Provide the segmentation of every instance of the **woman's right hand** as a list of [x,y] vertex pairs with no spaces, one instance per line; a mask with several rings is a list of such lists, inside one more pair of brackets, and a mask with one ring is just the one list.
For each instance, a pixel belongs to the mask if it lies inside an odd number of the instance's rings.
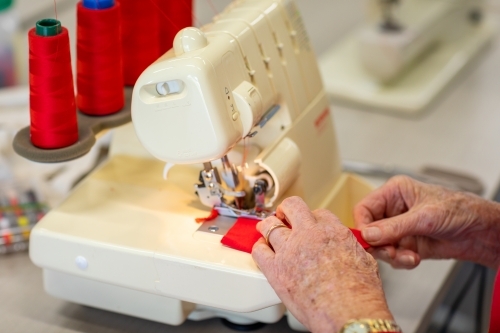
[[415,268],[422,259],[447,259],[451,258],[472,261],[494,268],[500,268],[500,205],[468,193],[452,191],[438,186],[425,184],[404,176],[398,176],[391,179],[384,185],[370,194],[355,207],[354,216],[357,228],[361,229],[363,237],[373,248],[369,251],[377,258],[385,261],[397,268]]

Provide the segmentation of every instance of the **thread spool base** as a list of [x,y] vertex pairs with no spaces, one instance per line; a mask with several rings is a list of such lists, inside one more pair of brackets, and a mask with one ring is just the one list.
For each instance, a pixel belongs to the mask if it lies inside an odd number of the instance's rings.
[[89,116],[78,111],[78,122],[79,140],[74,144],[67,147],[56,149],[42,149],[33,145],[30,139],[30,130],[29,126],[22,129],[17,133],[13,141],[13,147],[16,153],[23,157],[32,161],[44,163],[55,163],[69,161],[80,157],[88,153],[96,141],[95,136],[100,132],[104,130],[123,125],[131,121],[131,104],[132,88],[125,88],[125,107],[119,112],[106,116]]

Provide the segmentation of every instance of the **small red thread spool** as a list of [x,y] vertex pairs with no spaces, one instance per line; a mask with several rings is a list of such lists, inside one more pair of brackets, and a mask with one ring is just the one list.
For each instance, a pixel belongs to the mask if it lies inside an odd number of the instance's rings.
[[120,6],[109,0],[85,0],[77,4],[77,106],[80,111],[86,114],[98,116],[107,115],[117,112],[123,108],[124,104],[122,61],[122,51],[120,21]]
[[78,141],[78,131],[76,110],[68,31],[63,27],[59,21],[52,19],[44,19],[36,23],[36,28],[31,29],[28,34],[29,42],[29,63],[30,107],[31,126],[30,127],[31,141],[35,146],[45,149],[53,149],[66,147]]
[[[157,0],[158,5],[161,9],[159,21],[164,23],[160,23],[160,49],[162,55],[173,47],[173,41],[176,35],[180,30],[193,25],[193,0],[181,0],[171,1]],[[165,15],[169,16],[169,22],[166,22]]]
[[[124,81],[125,85],[132,86],[143,71],[151,64],[158,59],[161,54],[159,42],[160,35],[159,22],[159,16],[155,14],[149,3],[137,0],[118,0],[121,10],[122,43],[123,47],[123,67]],[[169,2],[172,0],[165,0],[164,1]]]

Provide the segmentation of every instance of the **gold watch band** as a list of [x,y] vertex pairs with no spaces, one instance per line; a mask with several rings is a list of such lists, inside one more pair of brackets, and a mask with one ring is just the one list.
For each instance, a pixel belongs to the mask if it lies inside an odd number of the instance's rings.
[[349,328],[350,328],[357,324],[362,325],[367,328],[369,333],[386,333],[391,332],[397,333],[402,332],[401,328],[395,322],[391,320],[379,319],[357,319],[355,320],[351,320],[346,323],[343,327],[340,332],[341,333],[349,332]]

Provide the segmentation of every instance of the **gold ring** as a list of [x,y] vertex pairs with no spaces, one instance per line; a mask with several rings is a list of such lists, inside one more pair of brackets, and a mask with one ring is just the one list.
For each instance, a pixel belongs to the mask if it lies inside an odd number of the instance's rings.
[[274,225],[267,231],[267,232],[265,236],[265,240],[268,246],[272,249],[274,249],[273,248],[269,241],[269,238],[272,231],[278,228],[283,228],[281,227],[289,228],[283,223],[279,223]]

